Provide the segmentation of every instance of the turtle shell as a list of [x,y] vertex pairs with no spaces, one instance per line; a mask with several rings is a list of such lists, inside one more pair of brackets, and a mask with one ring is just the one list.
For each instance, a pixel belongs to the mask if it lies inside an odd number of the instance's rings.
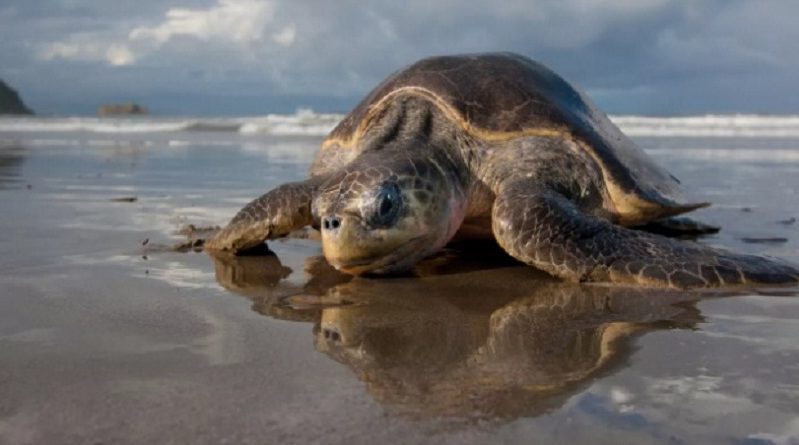
[[614,212],[622,224],[636,224],[693,210],[708,203],[681,203],[678,180],[659,166],[627,137],[580,92],[558,75],[543,65],[520,55],[509,53],[446,56],[427,58],[393,74],[377,87],[332,131],[323,144],[323,149],[355,147],[360,136],[367,130],[380,109],[387,103],[400,95],[411,94],[426,97],[473,137],[489,142],[532,136],[562,138],[572,140],[595,160],[601,170]]

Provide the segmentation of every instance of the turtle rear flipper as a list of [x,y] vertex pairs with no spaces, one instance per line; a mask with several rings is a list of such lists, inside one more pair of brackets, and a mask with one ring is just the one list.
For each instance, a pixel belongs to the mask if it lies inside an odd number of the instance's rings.
[[301,182],[284,184],[272,190],[252,201],[239,211],[225,228],[204,244],[205,249],[215,251],[227,251],[238,253],[260,246],[264,241],[285,236],[293,231],[312,224],[311,202],[316,185],[318,181],[311,179]]
[[686,217],[673,217],[657,220],[644,224],[633,226],[631,228],[669,237],[684,238],[695,238],[707,235],[715,234],[720,231],[720,227],[705,223]]
[[691,288],[754,284],[799,284],[799,269],[784,262],[759,256],[735,254],[694,243],[679,241],[656,235],[613,225],[609,221],[583,213],[573,202],[553,190],[524,181],[517,181],[504,187],[493,205],[493,230],[499,244],[515,258],[559,277],[571,280],[621,283],[660,287]]

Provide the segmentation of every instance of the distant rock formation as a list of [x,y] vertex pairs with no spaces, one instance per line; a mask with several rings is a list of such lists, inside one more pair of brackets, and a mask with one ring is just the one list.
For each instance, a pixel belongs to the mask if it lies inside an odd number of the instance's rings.
[[18,93],[4,82],[5,81],[0,80],[0,114],[33,114],[31,110],[23,103]]
[[98,115],[101,116],[126,115],[144,115],[148,112],[146,107],[133,103],[128,103],[124,104],[104,104],[98,108]]

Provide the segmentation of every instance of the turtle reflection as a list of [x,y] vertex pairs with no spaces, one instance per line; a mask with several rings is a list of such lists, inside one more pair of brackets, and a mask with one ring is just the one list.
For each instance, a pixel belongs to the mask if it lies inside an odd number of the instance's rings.
[[555,281],[524,267],[508,266],[477,270],[457,266],[458,259],[451,261],[438,259],[421,263],[415,277],[376,280],[342,277],[317,257],[305,267],[311,279],[303,288],[281,284],[277,257],[258,258],[218,257],[217,278],[222,285],[253,300],[255,310],[271,317],[312,322],[315,348],[350,368],[363,381],[370,394],[390,412],[417,417],[511,418],[539,415],[557,407],[598,377],[611,373],[625,363],[632,353],[632,340],[638,335],[656,328],[692,327],[701,317],[691,302],[696,294],[577,285]]

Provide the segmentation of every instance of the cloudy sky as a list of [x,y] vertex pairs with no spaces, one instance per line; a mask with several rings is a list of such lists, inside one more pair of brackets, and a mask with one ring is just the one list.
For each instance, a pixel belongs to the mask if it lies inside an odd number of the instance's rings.
[[99,103],[111,101],[138,101],[163,114],[229,115],[292,111],[301,106],[323,111],[345,111],[387,74],[419,58],[435,54],[493,51],[514,51],[542,61],[587,92],[605,109],[614,113],[677,114],[721,112],[799,113],[799,0],[717,0],[696,1],[642,0],[510,0],[506,1],[398,0],[353,1],[349,0],[138,0],[131,2],[100,0],[3,1],[0,5],[0,77],[18,89],[30,106],[41,113],[92,114]]

